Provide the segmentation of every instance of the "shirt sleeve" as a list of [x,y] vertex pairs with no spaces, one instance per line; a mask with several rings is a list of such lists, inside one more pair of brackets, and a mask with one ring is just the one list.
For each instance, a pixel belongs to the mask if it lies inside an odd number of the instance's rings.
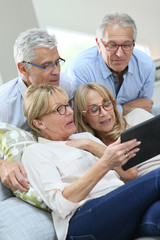
[[74,85],[75,89],[77,89],[79,85],[88,83],[92,81],[93,81],[90,76],[90,71],[88,70],[89,66],[85,65],[85,66],[82,64],[77,65],[79,66],[71,66],[68,68],[66,70],[67,75],[73,80]]
[[78,203],[74,203],[69,201],[63,197],[62,193],[63,189],[70,183],[67,184],[62,182],[60,174],[54,162],[54,160],[55,156],[45,149],[45,145],[37,143],[25,149],[22,159],[22,162],[25,168],[30,183],[50,209],[55,212],[61,217],[64,218],[68,215],[72,213],[76,208],[77,210]]
[[143,73],[145,76],[145,80],[142,88],[139,94],[139,98],[150,98],[150,100],[153,96],[154,84],[156,72],[155,66],[153,61],[152,61],[150,66],[151,67],[147,69],[149,70],[145,72],[147,73]]
[[69,99],[72,99],[74,95],[75,89],[75,88],[72,78],[71,78],[64,73],[61,72],[60,75],[60,87],[61,87],[68,93],[69,97]]

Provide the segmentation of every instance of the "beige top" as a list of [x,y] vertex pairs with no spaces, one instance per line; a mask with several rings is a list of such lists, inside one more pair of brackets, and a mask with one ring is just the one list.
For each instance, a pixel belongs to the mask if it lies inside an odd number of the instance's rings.
[[[133,126],[134,126],[142,122],[152,118],[155,116],[141,108],[136,108],[126,115],[125,117],[128,123],[129,124]],[[158,155],[154,157],[138,165],[137,164],[138,170],[138,176],[141,176],[155,169],[160,167],[160,155]]]

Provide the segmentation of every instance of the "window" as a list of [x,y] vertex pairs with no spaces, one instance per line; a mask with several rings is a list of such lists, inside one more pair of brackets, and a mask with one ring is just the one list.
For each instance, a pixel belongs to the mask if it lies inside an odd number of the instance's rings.
[[77,32],[66,31],[48,27],[47,30],[50,33],[54,33],[57,39],[58,43],[58,50],[60,54],[60,56],[66,60],[66,61],[62,68],[62,71],[64,71],[67,66],[70,62],[77,54],[86,49],[95,45],[96,45],[95,36],[87,34],[84,34]]

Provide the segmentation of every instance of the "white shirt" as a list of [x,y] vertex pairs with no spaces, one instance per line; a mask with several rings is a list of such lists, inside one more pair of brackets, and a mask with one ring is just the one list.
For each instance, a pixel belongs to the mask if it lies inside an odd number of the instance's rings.
[[[106,194],[111,191],[125,184],[119,179],[119,175],[113,170],[110,170],[97,184],[86,198],[78,203],[74,203],[69,201],[63,197],[62,192],[65,187],[71,184],[83,176],[96,162],[99,159],[89,152],[68,146],[65,141],[53,141],[47,140],[43,138],[39,138],[39,142],[32,145],[25,149],[22,159],[22,162],[26,170],[29,181],[34,188],[39,194],[42,199],[49,207],[52,211],[53,220],[57,235],[59,240],[64,240],[66,237],[68,229],[69,221],[78,208],[84,204],[87,201]],[[77,134],[73,134],[70,139],[90,138],[102,144],[102,142],[91,134],[89,133],[81,133]]]

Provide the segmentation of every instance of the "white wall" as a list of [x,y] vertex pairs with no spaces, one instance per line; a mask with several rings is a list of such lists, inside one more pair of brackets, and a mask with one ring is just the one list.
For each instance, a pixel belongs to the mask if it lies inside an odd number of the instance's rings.
[[29,28],[41,26],[40,27],[52,26],[58,28],[87,33],[91,34],[95,34],[95,30],[98,24],[106,13],[118,11],[119,12],[125,12],[131,15],[135,20],[138,30],[138,34],[137,43],[149,45],[152,58],[155,59],[160,58],[160,32],[159,28],[160,18],[160,0],[136,0],[132,1],[128,0],[78,0],[7,0],[0,0],[0,53],[0,74],[4,83],[17,76],[17,72],[13,57],[13,46],[16,39],[19,34]]
[[[3,82],[6,82],[13,78],[17,76],[16,64],[15,66],[13,55],[13,46],[15,41],[19,34],[29,28],[36,27],[38,27],[38,24],[31,0],[0,0],[0,54],[0,75]],[[1,79],[0,82],[1,84]]]
[[160,29],[159,25],[160,21],[160,0],[108,0],[44,0],[32,0],[34,5],[37,16],[40,26],[44,26],[51,25],[59,28],[82,32],[87,33],[95,34],[95,30],[97,26],[105,14],[111,12],[119,12],[123,13],[125,12],[132,16],[136,23],[138,30],[138,34],[137,43],[142,44],[148,45],[150,49],[151,55],[154,59],[160,58]]

